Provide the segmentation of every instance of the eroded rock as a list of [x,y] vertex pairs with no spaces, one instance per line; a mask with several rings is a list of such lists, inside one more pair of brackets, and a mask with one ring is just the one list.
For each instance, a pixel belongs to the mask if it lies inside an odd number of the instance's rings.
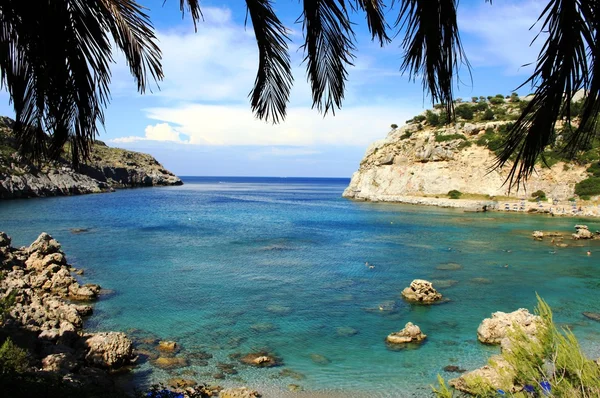
[[526,309],[522,308],[511,313],[497,312],[493,313],[491,318],[484,319],[477,330],[478,340],[483,343],[488,344],[500,344],[503,339],[508,336],[509,331],[514,330],[517,326],[526,334],[530,336],[535,336],[543,323],[540,317],[532,314]]
[[424,280],[417,279],[412,281],[409,287],[405,288],[402,292],[402,296],[407,300],[412,302],[416,302],[426,304],[430,304],[441,300],[442,296],[433,286],[431,282]]
[[410,322],[409,321],[401,331],[392,333],[386,337],[386,342],[393,344],[404,344],[414,342],[422,342],[428,336],[423,333],[419,327]]

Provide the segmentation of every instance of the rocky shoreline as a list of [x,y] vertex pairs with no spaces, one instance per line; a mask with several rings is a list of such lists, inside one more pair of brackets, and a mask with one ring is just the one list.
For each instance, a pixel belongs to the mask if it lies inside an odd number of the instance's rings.
[[151,155],[109,147],[101,141],[96,141],[92,148],[89,161],[81,165],[78,170],[73,169],[67,157],[37,165],[31,163],[17,151],[17,144],[12,134],[12,119],[0,116],[0,199],[10,199],[75,195],[107,192],[122,188],[181,185],[182,181],[175,175],[166,169]]
[[[28,247],[13,248],[10,236],[0,231],[0,298],[4,307],[9,307],[6,315],[0,318],[0,337],[18,342],[18,346],[27,348],[29,355],[27,372],[45,377],[58,377],[66,385],[76,388],[99,388],[110,396],[125,396],[115,382],[113,375],[129,371],[140,362],[150,360],[154,366],[165,369],[177,368],[187,364],[187,359],[176,355],[180,348],[176,342],[130,336],[120,332],[103,332],[89,333],[83,329],[84,319],[93,313],[92,303],[104,292],[97,284],[80,284],[74,275],[82,275],[83,271],[69,264],[60,244],[47,233],[43,233]],[[249,398],[261,397],[258,392],[245,387],[240,387],[224,389],[218,386],[209,386],[179,377],[170,379],[165,383],[173,393],[196,397]],[[239,358],[239,362],[258,367],[278,366],[280,362],[275,356],[262,352],[249,354]],[[235,372],[232,366],[222,366],[222,372]],[[213,356],[204,352],[204,358]],[[160,396],[160,389],[156,396]]]
[[552,216],[567,217],[583,217],[596,218],[600,217],[600,205],[590,202],[574,207],[571,201],[560,201],[555,204],[532,202],[512,199],[508,200],[496,201],[490,199],[486,200],[466,199],[452,199],[439,197],[398,195],[387,195],[379,194],[369,197],[368,199],[357,196],[348,198],[360,202],[362,201],[375,203],[379,202],[428,206],[462,209],[468,212],[483,212],[485,207],[485,211],[491,211],[512,213],[519,214],[544,214]]

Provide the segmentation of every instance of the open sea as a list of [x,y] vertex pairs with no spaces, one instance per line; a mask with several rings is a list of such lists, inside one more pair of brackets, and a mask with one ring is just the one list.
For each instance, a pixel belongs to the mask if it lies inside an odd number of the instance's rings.
[[[582,311],[600,312],[600,242],[579,242],[554,252],[549,241],[532,241],[531,232],[536,229],[574,232],[573,225],[584,222],[593,230],[600,229],[600,221],[504,213],[465,213],[461,210],[378,203],[353,202],[340,197],[349,179],[187,177],[184,186],[122,190],[108,194],[7,201],[0,202],[0,230],[8,232],[15,246],[28,245],[44,230],[61,242],[71,264],[86,271],[81,281],[99,284],[110,292],[95,304],[95,312],[85,326],[92,331],[119,330],[140,338],[147,337],[177,341],[183,349],[177,354],[190,362],[188,367],[168,370],[155,368],[150,361],[140,364],[128,378],[139,387],[180,375],[199,381],[226,386],[249,385],[268,397],[284,397],[290,383],[323,396],[356,397],[428,397],[439,373],[447,379],[458,376],[442,371],[449,364],[469,370],[480,366],[499,349],[478,344],[476,330],[481,321],[495,311],[512,311],[522,307],[533,310],[538,292],[553,308],[556,322],[571,327],[589,357],[600,358],[600,323],[584,318]],[[429,279],[450,302],[441,305],[417,306],[403,302],[400,292],[414,279]],[[429,337],[421,347],[395,350],[385,345],[384,338],[390,333],[402,329],[408,321],[418,324]],[[257,370],[240,364],[229,355],[265,349],[281,357],[283,366]],[[234,363],[238,373],[216,380],[218,362]],[[90,228],[86,233],[72,233],[72,228]],[[199,359],[199,351],[214,355],[209,359]]]

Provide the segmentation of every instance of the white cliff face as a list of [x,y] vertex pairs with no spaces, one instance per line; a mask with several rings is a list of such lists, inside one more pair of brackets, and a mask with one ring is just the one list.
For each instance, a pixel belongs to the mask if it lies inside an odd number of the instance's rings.
[[[391,131],[385,139],[375,142],[368,148],[357,172],[353,174],[350,184],[342,196],[359,200],[380,201],[406,201],[404,197],[445,195],[451,190],[457,190],[463,193],[496,196],[516,197],[530,196],[532,192],[543,190],[549,198],[565,200],[573,196],[575,184],[587,177],[586,168],[560,162],[549,169],[540,167],[530,178],[524,188],[509,190],[508,184],[504,184],[510,169],[507,165],[502,169],[493,169],[495,155],[489,149],[476,145],[475,141],[484,133],[486,128],[494,128],[507,122],[490,122],[492,123],[465,124],[462,128],[450,127],[418,130],[414,123]],[[436,142],[436,133],[440,136],[463,133],[472,146],[465,145],[466,140],[460,139],[440,142]]]

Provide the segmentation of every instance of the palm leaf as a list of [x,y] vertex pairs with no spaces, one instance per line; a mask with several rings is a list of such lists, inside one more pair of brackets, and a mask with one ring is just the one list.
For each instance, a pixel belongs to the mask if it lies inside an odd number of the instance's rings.
[[348,74],[347,67],[353,65],[352,61],[354,57],[352,53],[355,49],[353,32],[344,0],[304,0],[302,17],[305,34],[305,42],[302,47],[306,54],[304,60],[307,64],[308,81],[311,83],[313,106],[326,115],[330,110],[335,114],[335,108],[341,108],[345,90],[345,84]]
[[[598,68],[598,50],[597,37],[598,31],[588,18],[597,18],[598,14],[585,15],[579,5],[585,3],[571,0],[551,0],[538,19],[541,24],[540,31],[548,31],[548,36],[540,52],[534,73],[523,85],[529,83],[536,88],[534,96],[511,129],[502,152],[498,157],[496,166],[501,167],[510,160],[514,160],[507,181],[511,185],[519,185],[527,179],[533,171],[538,157],[543,154],[544,149],[553,139],[556,122],[559,115],[564,115],[566,125],[571,125],[571,103],[576,92],[581,89],[595,87],[596,91],[589,96],[584,105],[582,122],[570,143],[571,149],[576,147],[584,136],[584,128],[589,126],[589,122],[598,115],[598,74],[593,70]],[[587,1],[590,10],[597,10],[598,6]]]
[[251,18],[259,51],[259,66],[253,89],[250,94],[252,109],[258,118],[276,123],[285,118],[287,105],[292,85],[293,79],[287,43],[288,39],[285,27],[276,16],[269,0],[246,0],[248,13]]
[[386,44],[390,43],[391,41],[386,32],[387,24],[385,20],[384,12],[385,5],[383,0],[356,0],[357,6],[356,8],[360,8],[365,12],[368,26],[370,32],[373,40],[377,39],[382,47]]
[[455,73],[458,81],[457,70],[461,64],[466,66],[470,74],[470,67],[462,46],[458,29],[456,10],[457,4],[456,0],[403,0],[400,9],[396,24],[405,34],[402,44],[405,52],[404,59],[401,68],[401,72],[407,72],[412,79],[423,78],[423,89],[430,94],[434,103],[438,102],[445,105],[449,123],[454,114],[453,99],[453,80]]

